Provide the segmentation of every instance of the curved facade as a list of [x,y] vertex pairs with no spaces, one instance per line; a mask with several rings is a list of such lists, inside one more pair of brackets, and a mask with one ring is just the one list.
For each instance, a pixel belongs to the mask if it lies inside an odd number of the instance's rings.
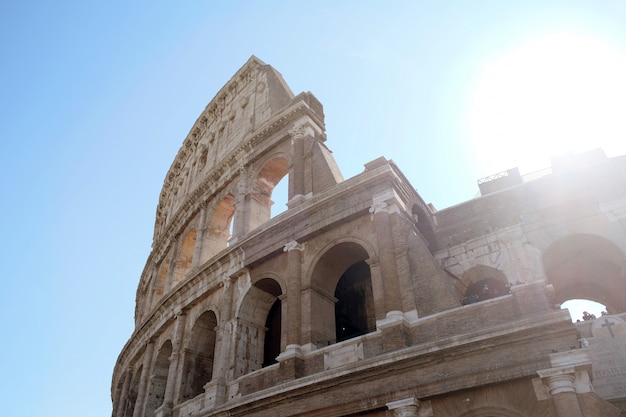
[[[270,416],[619,416],[626,408],[626,340],[626,159],[613,157],[559,169],[539,179],[500,188],[493,182],[488,195],[439,211],[426,204],[394,163],[383,158],[368,162],[360,175],[344,180],[326,144],[323,107],[311,93],[293,94],[279,73],[253,56],[215,96],[192,127],[166,176],[157,209],[153,245],[137,289],[134,331],[118,358],[112,379],[113,417]],[[607,306],[606,316],[574,324],[559,304],[574,297],[595,300]],[[271,219],[272,193],[279,182],[288,181],[288,210]]]

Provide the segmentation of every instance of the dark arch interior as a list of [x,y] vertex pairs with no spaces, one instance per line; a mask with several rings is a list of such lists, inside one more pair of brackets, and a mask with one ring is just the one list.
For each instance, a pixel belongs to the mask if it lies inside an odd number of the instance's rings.
[[191,399],[204,392],[204,385],[212,379],[216,338],[215,328],[217,325],[217,320],[215,314],[208,310],[199,317],[193,327],[191,340],[185,352],[183,390],[182,394],[183,400]]
[[276,281],[270,278],[264,278],[255,283],[255,287],[276,298],[270,308],[265,321],[265,335],[263,343],[263,361],[261,366],[264,367],[277,363],[276,357],[281,353],[281,337],[282,329],[281,325],[282,319],[282,303],[279,297],[282,293],[280,286]]
[[335,297],[337,300],[335,307],[336,341],[339,342],[365,334],[375,328],[374,311],[374,307],[371,280],[371,274],[369,265],[363,261],[359,261],[348,268],[341,277],[337,285],[335,292]]
[[493,277],[489,277],[485,278],[482,278],[469,285],[464,295],[462,302],[463,305],[470,304],[505,295],[510,293],[510,285],[503,280]]
[[266,328],[264,344],[264,354],[262,367],[264,367],[277,363],[276,357],[280,354],[281,348],[280,344],[281,340],[281,332],[282,310],[281,300],[278,297],[270,309],[266,322]]

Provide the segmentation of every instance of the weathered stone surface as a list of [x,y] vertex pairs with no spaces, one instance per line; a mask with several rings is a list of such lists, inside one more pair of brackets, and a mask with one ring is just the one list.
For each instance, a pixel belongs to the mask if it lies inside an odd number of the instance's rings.
[[[216,95],[192,127],[166,176],[157,209],[153,247],[139,281],[136,303],[136,328],[117,360],[112,381],[113,416],[118,417],[297,416],[421,416],[469,417],[484,415],[513,416],[617,416],[626,403],[625,333],[626,158],[606,158],[565,170],[507,188],[492,183],[490,194],[438,211],[423,201],[397,166],[383,157],[365,164],[364,172],[345,180],[326,145],[323,107],[311,93],[293,94],[277,71],[253,56]],[[604,302],[609,314],[591,322],[574,324],[559,304],[575,297]],[[273,189],[284,177],[288,184],[287,211],[271,219]]]

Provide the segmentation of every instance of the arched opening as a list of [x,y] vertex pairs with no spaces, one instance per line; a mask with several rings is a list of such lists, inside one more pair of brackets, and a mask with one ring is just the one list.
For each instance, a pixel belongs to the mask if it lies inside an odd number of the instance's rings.
[[217,317],[212,311],[207,311],[200,316],[195,322],[191,332],[191,337],[188,345],[184,351],[183,368],[182,397],[182,401],[186,401],[204,392],[204,385],[212,380],[216,339]]
[[204,262],[222,250],[228,247],[228,241],[232,232],[231,227],[232,221],[235,211],[235,197],[230,194],[226,194],[215,207],[212,215],[208,223],[203,236],[202,249],[202,254],[200,258],[200,263]]
[[282,339],[282,304],[280,298],[282,290],[278,282],[270,278],[263,278],[255,283],[248,291],[241,304],[235,331],[236,346],[235,371],[237,377],[276,363],[276,358],[280,353],[283,346]]
[[509,294],[510,292],[510,285],[504,273],[494,268],[483,265],[478,265],[464,272],[456,284],[456,288],[461,297],[461,304],[466,305]]
[[186,234],[180,247],[178,255],[175,262],[172,286],[174,286],[178,283],[181,282],[187,273],[191,269],[193,256],[195,247],[196,235],[196,229],[191,229]]
[[561,304],[561,309],[568,309],[573,322],[576,322],[593,320],[603,315],[607,314],[606,307],[605,305],[590,300],[580,299],[570,299]]
[[368,264],[363,261],[359,261],[348,268],[341,277],[337,285],[335,292],[335,297],[337,301],[335,305],[335,315],[336,341],[340,342],[355,337],[363,335],[375,329],[375,318],[370,269]]
[[[273,213],[271,207],[275,204],[272,200],[276,186],[281,182],[281,187],[278,191],[285,195],[288,184],[288,180],[283,180],[288,174],[288,161],[283,157],[276,157],[265,164],[255,179],[250,190],[250,195],[248,211],[248,231],[253,230],[271,218]],[[284,210],[284,207],[277,207],[274,215]],[[285,199],[284,204],[286,204],[287,197],[279,196]]]
[[376,319],[371,280],[371,274],[369,266],[365,261],[369,256],[366,250],[358,243],[346,242],[337,245],[328,250],[318,261],[313,271],[312,285],[309,291],[311,313],[311,341],[318,347],[324,346],[364,334],[375,328]]
[[271,218],[273,218],[279,214],[287,210],[289,177],[290,176],[286,175],[276,184],[273,190],[271,196],[272,200],[271,213]]
[[166,341],[159,351],[156,360],[150,380],[149,393],[146,403],[145,416],[148,417],[153,417],[155,414],[155,410],[162,405],[164,398],[169,368],[169,359],[172,353],[172,345],[170,341]]
[[[600,236],[588,234],[577,234],[562,238],[550,245],[544,253],[543,259],[544,269],[548,282],[554,286],[556,302],[560,304],[576,299],[593,301],[606,307],[606,311],[610,314],[620,313],[626,311],[626,300],[623,296],[626,292],[626,278],[624,274],[624,254],[615,244]],[[574,321],[578,318],[573,316]]]

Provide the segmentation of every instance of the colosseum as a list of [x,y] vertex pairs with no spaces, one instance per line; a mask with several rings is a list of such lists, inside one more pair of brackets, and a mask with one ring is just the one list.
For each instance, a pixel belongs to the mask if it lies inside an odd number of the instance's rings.
[[[157,207],[152,248],[137,287],[134,331],[118,357],[112,380],[113,417],[305,416],[534,417],[626,416],[626,157],[607,157],[601,150],[554,159],[550,173],[538,178],[525,178],[516,168],[479,181],[480,196],[439,211],[424,201],[395,163],[382,157],[366,163],[362,172],[345,180],[326,143],[323,106],[310,92],[294,95],[279,72],[252,56],[205,108],[187,135],[165,178]],[[607,307],[603,314],[575,322],[560,304],[575,299],[593,300]],[[271,217],[272,192],[283,178],[288,184],[287,210]]]

